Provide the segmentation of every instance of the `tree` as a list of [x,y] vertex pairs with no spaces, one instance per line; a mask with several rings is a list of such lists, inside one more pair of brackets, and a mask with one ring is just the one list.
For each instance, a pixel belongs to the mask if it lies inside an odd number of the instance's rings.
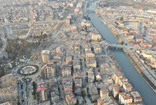
[[33,100],[36,100],[36,96],[32,97],[35,99]]
[[19,96],[17,98],[17,105],[20,105]]
[[6,75],[9,71],[8,72],[9,68],[8,66],[4,68],[5,73]]
[[86,75],[88,75],[88,72],[86,72]]
[[33,91],[32,94],[35,98],[36,95],[36,91]]
[[87,93],[89,91],[89,87],[87,87]]
[[122,40],[121,44],[123,45],[124,43]]
[[0,70],[0,77],[4,75],[4,71],[2,70]]
[[3,56],[3,60],[6,60],[6,58],[7,57]]
[[98,69],[98,72],[100,72],[100,69]]
[[120,17],[120,21],[123,21],[123,17]]
[[36,88],[36,83],[34,81],[32,84],[33,86],[34,91]]
[[84,98],[86,95],[85,90],[82,90],[81,93]]
[[0,62],[1,64],[5,61],[1,59]]

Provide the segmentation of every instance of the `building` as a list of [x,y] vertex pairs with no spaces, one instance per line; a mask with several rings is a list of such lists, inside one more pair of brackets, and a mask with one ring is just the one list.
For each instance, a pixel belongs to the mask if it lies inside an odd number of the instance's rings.
[[133,98],[133,102],[142,102],[142,98],[138,92],[136,91],[131,91],[130,93]]
[[73,78],[76,79],[81,79],[82,77],[82,76],[79,70],[77,71],[73,74]]
[[39,105],[50,105],[51,102],[49,101],[45,101],[43,102],[37,104]]
[[81,65],[80,60],[74,60],[73,62],[73,66],[74,70],[77,69],[81,69]]
[[49,88],[49,90],[51,98],[51,102],[53,103],[57,103],[59,100],[59,93],[57,80],[52,82],[51,81]]
[[81,79],[76,78],[74,79],[75,87],[82,87],[82,79],[80,78]]
[[71,24],[71,16],[68,16],[66,19],[66,23],[69,24]]
[[97,95],[98,93],[98,91],[94,83],[90,83],[90,85],[89,83],[87,88],[88,90],[88,94],[91,95]]
[[41,75],[43,79],[51,79],[55,77],[55,70],[56,72],[55,68],[55,64],[45,64],[41,69]]
[[129,79],[125,78],[123,74],[118,74],[120,73],[115,72],[113,76],[112,77],[112,78],[116,84],[120,85],[118,86],[124,86],[122,85],[128,83],[128,80]]
[[99,94],[94,94],[96,95],[91,95],[90,99],[91,101],[92,102],[98,101],[96,100],[100,98]]
[[123,87],[124,91],[128,92],[132,91],[133,86],[129,83],[125,83],[127,84],[123,84]]
[[59,93],[57,92],[51,92],[51,101],[52,103],[60,101],[59,100]]
[[72,56],[66,56],[65,61],[66,64],[72,64]]
[[119,80],[119,84],[117,85],[122,86],[125,84],[128,84],[129,83],[127,78],[123,77],[125,78],[120,78]]
[[120,94],[119,92],[119,103],[122,104],[126,105],[133,102],[133,99],[130,94],[125,92],[121,92]]
[[61,73],[62,77],[66,77],[71,76],[71,67],[63,67],[61,71]]
[[82,95],[81,91],[82,91],[81,87],[76,87],[75,85],[74,90],[74,94],[77,95],[81,96]]
[[78,101],[79,105],[84,105],[84,101],[83,97],[79,96],[76,96],[76,97]]
[[90,50],[92,49],[85,49],[85,54],[86,58],[94,58],[95,56],[95,54]]
[[101,35],[97,33],[89,33],[89,35],[91,38],[91,40],[97,41],[101,40]]
[[139,30],[140,34],[143,34],[144,30],[143,22],[140,22],[140,29]]
[[97,99],[97,105],[118,105],[115,100],[111,97],[108,96],[108,97]]
[[95,78],[94,75],[92,67],[90,70],[89,68],[88,75],[88,82],[91,83],[94,81]]
[[42,62],[44,63],[48,63],[50,58],[50,51],[48,50],[42,50],[41,54]]
[[57,54],[63,54],[64,48],[63,50],[63,46],[58,46],[60,47],[56,47],[55,52]]
[[102,46],[98,44],[95,44],[94,46],[94,50],[95,54],[99,54],[102,53]]
[[96,77],[97,82],[98,81],[102,80],[101,73],[99,72],[97,72]]
[[109,95],[109,90],[105,88],[101,88],[103,89],[100,89],[100,97],[103,98],[110,96]]
[[13,76],[11,72],[10,74],[5,75],[0,78],[0,88],[3,88],[11,86],[17,86],[17,80],[16,76]]
[[75,43],[73,46],[74,51],[75,50],[79,50],[80,48],[80,43]]
[[37,94],[38,100],[39,102],[43,102],[48,100],[48,83],[44,82],[40,82],[38,83],[37,84]]
[[81,26],[85,26],[89,27],[90,26],[90,22],[85,21],[87,20],[82,20],[81,25]]
[[95,57],[91,58],[88,58],[87,56],[86,61],[86,67],[91,68],[96,68],[97,67],[97,63]]
[[124,77],[124,76],[116,72],[115,72],[113,76],[112,77],[112,78],[116,84],[119,84],[119,79]]
[[17,86],[11,86],[4,88],[0,88],[0,103],[2,103],[10,101],[16,101],[17,99],[18,94],[17,90]]
[[62,81],[63,86],[65,94],[69,94],[73,92],[73,82],[72,78],[64,78]]
[[13,101],[9,102],[1,103],[0,105],[17,105],[17,102],[16,101]]
[[17,99],[18,94],[17,87],[17,80],[16,76],[13,76],[11,72],[10,74],[8,74],[4,76],[3,75],[0,79],[0,103],[11,102],[12,101],[16,101]]
[[112,85],[112,94],[115,99],[118,95],[120,91],[120,87],[118,85],[114,85],[113,87]]
[[72,93],[71,93],[67,95],[66,94],[65,98],[68,105],[75,105],[77,102],[77,100],[74,94]]

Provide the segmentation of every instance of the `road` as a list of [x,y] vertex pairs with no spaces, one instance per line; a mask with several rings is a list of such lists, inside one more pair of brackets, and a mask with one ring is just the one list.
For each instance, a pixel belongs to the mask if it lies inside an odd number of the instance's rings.
[[5,38],[5,34],[3,26],[0,26],[0,37],[2,41],[3,45],[2,44],[2,48],[0,48],[0,58],[3,58],[1,57],[6,56],[6,52],[5,51],[7,44],[7,39]]

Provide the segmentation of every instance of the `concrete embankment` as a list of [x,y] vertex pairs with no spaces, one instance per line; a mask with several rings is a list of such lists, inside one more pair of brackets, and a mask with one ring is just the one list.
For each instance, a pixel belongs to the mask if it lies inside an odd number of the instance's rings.
[[[147,76],[147,74],[144,73],[147,73],[147,70],[144,70],[141,68],[141,65],[138,64],[138,62],[136,62],[136,60],[134,60],[134,58],[135,56],[134,55],[133,56],[127,51],[124,48],[123,50],[127,55],[129,57],[130,61],[132,62],[136,69],[137,69],[138,72],[147,83],[153,90],[156,93],[156,87],[153,82],[150,80],[151,78],[149,76]],[[145,71],[146,71],[146,72]]]
[[115,58],[112,52],[110,52],[110,56],[114,62],[116,66],[118,69],[119,70],[121,71],[121,68],[119,64]]
[[119,34],[113,26],[108,24],[103,18],[100,13],[99,14],[96,10],[95,12],[99,18],[100,18],[104,25],[108,27],[114,35],[115,36],[119,43],[123,43],[123,41]]

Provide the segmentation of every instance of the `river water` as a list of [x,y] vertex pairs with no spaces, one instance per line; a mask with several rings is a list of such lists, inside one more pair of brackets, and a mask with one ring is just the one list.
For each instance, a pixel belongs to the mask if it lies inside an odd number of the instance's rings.
[[[132,85],[133,85],[134,89],[138,91],[142,97],[143,98],[143,102],[148,105],[156,105],[156,95],[152,89],[144,80],[137,71],[136,69],[131,62],[128,57],[123,51],[124,50],[112,50],[112,52],[114,56],[118,62],[121,67],[122,71],[129,80]],[[96,27],[99,32],[108,43],[118,44],[119,43],[116,38],[110,30],[102,23],[100,19],[96,14],[97,13],[89,13],[89,16],[93,25]]]

